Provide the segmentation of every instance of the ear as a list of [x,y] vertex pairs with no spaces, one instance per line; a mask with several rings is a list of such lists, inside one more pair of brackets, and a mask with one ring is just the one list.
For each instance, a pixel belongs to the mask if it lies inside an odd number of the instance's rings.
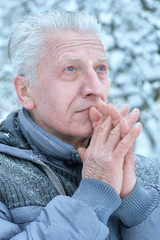
[[18,98],[20,102],[27,110],[31,110],[35,108],[35,105],[33,99],[32,100],[31,87],[29,81],[25,80],[24,77],[20,76],[16,76],[14,79],[14,87],[17,94]]

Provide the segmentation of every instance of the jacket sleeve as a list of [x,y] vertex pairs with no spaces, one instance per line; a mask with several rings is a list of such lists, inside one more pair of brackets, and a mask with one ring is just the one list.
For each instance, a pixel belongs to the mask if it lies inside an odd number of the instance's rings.
[[142,239],[149,240],[160,240],[160,174],[159,170],[154,162],[149,159],[139,155],[135,155],[136,167],[137,182],[133,190],[127,197],[123,199],[120,207],[116,211],[116,213],[119,217],[121,221],[121,235],[123,240],[144,240]]
[[120,218],[122,223],[121,226],[121,235],[123,240],[143,240],[141,239],[150,240],[159,240],[160,234],[160,191],[159,186],[154,185],[141,187],[137,184],[135,188],[132,193],[122,200],[122,202],[121,206],[117,209],[116,213],[119,217]]
[[[48,203],[46,207],[42,208],[40,213],[38,217],[24,228],[22,232],[16,223],[15,225],[12,220],[12,217],[9,211],[3,203],[1,203],[0,208],[0,239],[25,240],[32,240],[34,239],[39,240],[44,239],[49,240],[66,239],[77,240],[81,239],[86,240],[105,240],[109,234],[109,230],[104,221],[105,220],[107,221],[109,216],[111,215],[120,204],[119,196],[105,184],[104,184],[97,180],[91,179],[84,179],[76,192],[73,197],[61,196],[61,195],[56,197]],[[112,196],[108,193],[109,198],[108,201],[110,205],[107,212],[106,203],[106,193],[109,191],[113,191]],[[85,199],[83,195],[86,191],[86,187],[87,187],[89,194],[85,194]],[[93,198],[93,193],[97,193],[97,197]],[[102,197],[100,207],[99,205],[99,201]],[[94,209],[91,202],[94,202]],[[112,207],[110,202],[114,202]],[[97,198],[99,194],[100,198]],[[103,194],[105,198],[103,200]]]
[[18,226],[19,225],[14,224],[12,220],[12,216],[11,216],[10,212],[4,203],[0,202],[0,239],[5,239],[3,240],[9,239],[14,235],[20,232],[20,230]]
[[104,224],[100,222],[95,213],[91,208],[79,201],[65,196],[58,196],[53,200],[44,208],[42,210],[38,218],[27,226],[24,231],[18,234],[10,239],[17,240],[29,240],[34,239],[38,240],[43,239],[50,240],[50,239],[54,240],[61,239],[70,239],[79,240],[77,239],[91,240],[95,239],[96,240],[103,239],[105,240],[108,234],[108,229]]
[[70,239],[79,240],[77,239],[91,240],[95,239],[96,240],[103,239],[105,240],[108,234],[108,228],[101,222],[100,222],[95,213],[91,208],[79,201],[65,196],[59,196],[54,199],[44,208],[42,208],[41,212],[38,218],[34,221],[27,225],[22,233],[20,229],[17,224],[13,224],[11,215],[9,211],[3,203],[0,204],[0,239],[6,240],[10,239],[15,240],[32,240],[34,239],[39,240],[44,239],[49,240],[66,239]]

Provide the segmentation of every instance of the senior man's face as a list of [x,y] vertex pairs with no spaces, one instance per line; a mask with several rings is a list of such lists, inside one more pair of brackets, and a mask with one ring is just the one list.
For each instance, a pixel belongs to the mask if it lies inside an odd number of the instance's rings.
[[54,36],[50,35],[45,42],[47,49],[47,54],[41,61],[38,67],[38,77],[32,87],[32,92],[35,108],[31,112],[31,116],[38,125],[48,132],[58,137],[62,140],[73,145],[74,145],[74,141],[81,140],[90,137],[93,131],[90,119],[89,118],[89,110],[91,106],[95,106],[98,100],[99,99],[106,100],[108,90],[107,69],[107,61],[105,52],[102,44],[98,38],[93,34],[87,33],[89,34],[70,31],[66,31],[64,32],[60,32]]

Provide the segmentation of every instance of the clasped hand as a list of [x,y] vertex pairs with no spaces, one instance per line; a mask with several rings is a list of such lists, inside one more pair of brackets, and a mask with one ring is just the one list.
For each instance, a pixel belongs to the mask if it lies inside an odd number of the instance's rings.
[[111,103],[107,104],[103,101],[99,101],[96,107],[92,107],[90,110],[90,119],[92,124],[93,132],[90,143],[87,149],[85,148],[79,148],[78,152],[83,163],[82,178],[94,178],[99,180],[109,185],[116,190],[116,191],[120,196],[122,198],[128,195],[132,190],[136,182],[135,170],[134,153],[134,144],[136,139],[139,135],[142,127],[140,123],[135,123],[139,117],[140,111],[136,108],[131,112],[127,115],[126,115],[129,109],[128,105],[125,105],[119,109],[115,108]]

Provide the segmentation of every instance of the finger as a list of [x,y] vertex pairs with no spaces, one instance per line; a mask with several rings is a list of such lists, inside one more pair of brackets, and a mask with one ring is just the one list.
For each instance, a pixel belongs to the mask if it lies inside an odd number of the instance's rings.
[[95,107],[91,107],[89,111],[89,115],[90,121],[92,122],[92,126],[94,129],[101,116],[99,112]]
[[129,168],[131,170],[134,172],[135,170],[135,165],[134,150],[134,144],[133,144],[127,153],[124,159],[124,164],[123,168],[124,170]]
[[97,108],[100,113],[104,116],[108,116],[107,104],[103,101],[101,100],[100,99],[97,103]]
[[121,119],[120,126],[121,131],[122,135],[123,138],[128,132],[136,121],[138,120],[140,113],[140,112],[138,108],[133,109],[124,119]]
[[[97,104],[97,108],[98,110],[102,115],[107,117],[108,115],[112,118],[113,124],[113,126],[116,126],[119,122],[122,117],[122,115],[120,111],[111,103],[110,103],[107,105],[104,101],[100,100],[99,100]],[[126,113],[127,112],[125,108],[122,108],[121,111]],[[128,111],[128,106],[127,109]]]
[[120,121],[122,117],[122,115],[118,109],[111,103],[110,102],[107,106],[108,110],[108,114],[111,118],[113,122],[113,126],[115,127]]
[[123,105],[119,108],[118,109],[123,117],[128,113],[129,109],[129,105],[125,104]]
[[141,131],[142,127],[142,124],[140,123],[138,123],[134,126],[133,126],[124,138],[120,141],[116,148],[114,152],[114,155],[115,159],[124,158],[127,153],[130,149],[131,147],[134,143],[136,139],[139,135]]
[[[120,124],[117,124],[115,128],[112,130],[110,135],[108,139],[108,142],[106,146],[109,151],[111,152],[115,150],[121,139],[122,138],[129,132],[132,126],[137,120],[139,115],[139,111],[138,109],[134,109],[127,117],[127,119],[123,118],[121,119]],[[107,111],[110,112],[110,110]]]
[[110,117],[108,117],[102,122],[99,121],[95,127],[91,138],[90,145],[94,147],[95,146],[101,148],[103,144],[106,144],[106,142],[110,134],[111,130],[113,127],[112,122]]
[[97,104],[97,108],[100,113],[104,116],[106,116],[110,115],[111,119],[112,118],[114,128],[117,124],[118,124],[121,118],[127,114],[129,110],[129,106],[127,104],[122,106],[118,109],[111,103],[110,103],[107,105],[104,101],[100,100],[99,100]]
[[112,129],[106,143],[106,147],[105,148],[107,149],[108,153],[112,153],[114,151],[121,139],[121,137],[120,124],[116,124],[118,125]]
[[[126,104],[125,104],[119,108],[117,110],[112,103],[110,103],[108,104],[101,100],[99,100],[97,104],[97,108],[102,115],[107,116],[108,116],[108,105],[110,109],[112,107],[114,108],[113,111],[115,110],[116,112],[116,110],[119,111],[119,112],[123,117],[127,114],[129,110],[129,106]],[[117,113],[115,113],[115,114],[119,114]],[[114,115],[114,111],[113,113]]]
[[[100,100],[99,100],[97,104],[97,108],[93,107],[90,108],[89,114],[90,120],[91,120],[94,131],[92,136],[90,144],[91,146],[97,144],[101,145],[102,143],[106,143],[107,140],[111,130],[113,126],[110,117],[108,117],[107,112],[107,105],[104,101]],[[105,117],[104,115],[105,113]]]
[[85,159],[84,155],[85,157],[86,148],[80,147],[82,148],[78,148],[78,150],[77,150],[79,155],[82,162],[83,163]]
[[130,125],[129,125],[127,120],[124,118],[122,118],[120,122],[120,129],[122,138],[127,134],[130,129]]
[[[112,122],[114,128],[112,129],[110,133],[106,139],[106,149],[110,152],[111,152],[115,149],[121,138],[121,134],[120,127],[119,123],[122,118],[122,116],[120,112],[113,104],[109,103],[107,106],[108,110],[107,109],[108,114],[111,118]],[[125,111],[124,110],[125,114],[128,110],[128,106],[126,107],[124,107]],[[99,101],[99,107],[100,105],[101,101],[100,103]]]
[[137,121],[140,115],[140,110],[138,108],[134,108],[125,118],[127,120],[130,127]]
[[112,119],[113,121],[113,125],[114,127],[121,121],[122,117],[123,117],[127,114],[129,110],[129,106],[127,104],[122,106],[118,109],[112,104],[110,102],[107,106],[108,110],[108,114]]
[[129,194],[131,192],[135,185],[136,181],[135,167],[134,150],[134,145],[132,145],[132,146],[124,158],[123,167],[123,182],[120,196],[123,198]]

